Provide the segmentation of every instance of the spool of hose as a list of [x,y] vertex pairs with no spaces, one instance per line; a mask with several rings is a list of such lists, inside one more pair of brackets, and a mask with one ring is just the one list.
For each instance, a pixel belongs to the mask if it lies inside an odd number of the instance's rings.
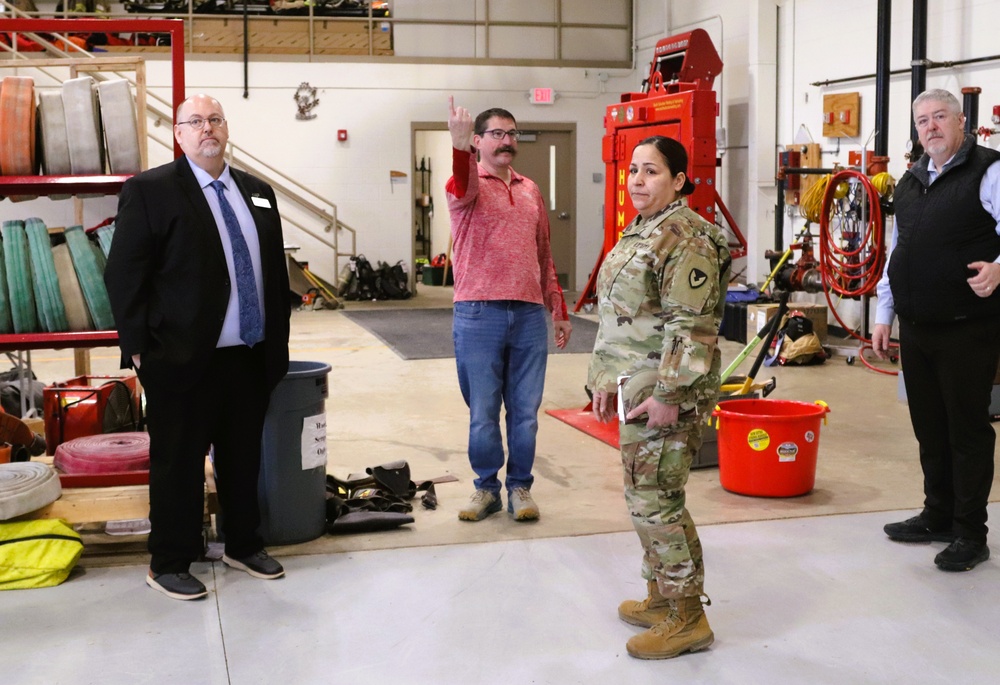
[[9,334],[13,332],[13,325],[11,315],[11,304],[9,296],[6,274],[6,268],[4,262],[4,253],[2,240],[0,240],[0,334]]
[[115,222],[110,223],[99,227],[93,231],[96,235],[101,249],[106,259],[110,252],[112,242],[115,229]]
[[78,175],[87,175],[102,174],[104,170],[104,160],[99,121],[99,113],[94,91],[95,85],[94,79],[88,76],[68,80],[63,83],[62,94],[70,161],[72,173]]
[[4,221],[0,229],[4,245],[4,258],[8,291],[10,299],[13,326],[15,333],[24,333],[37,332],[38,326],[33,289],[28,244],[23,220]]
[[80,437],[62,443],[57,446],[54,457],[54,466],[65,474],[104,474],[148,470],[149,466],[149,434],[144,432],[131,432],[127,433],[112,433]]
[[38,315],[43,332],[64,332],[69,329],[48,231],[42,219],[30,218],[24,223],[28,241],[33,277],[34,292]]
[[112,174],[134,174],[141,171],[141,164],[135,106],[129,83],[123,79],[104,81],[98,85],[100,108],[107,146],[109,167]]
[[67,175],[71,173],[71,166],[69,152],[69,141],[67,135],[65,114],[61,92],[51,91],[41,91],[39,95],[39,103],[38,107],[42,153],[42,160],[46,175]]
[[78,331],[93,330],[94,326],[90,317],[86,301],[74,268],[68,245],[64,243],[52,247],[53,259],[58,276],[60,292],[66,315],[67,322],[71,331]]
[[81,225],[66,227],[65,235],[76,273],[94,326],[99,330],[110,330],[114,328],[114,322],[106,287],[103,280],[103,265],[99,259],[103,260],[103,253],[91,243]]
[[[34,175],[37,171],[35,152],[35,124],[36,110],[33,79],[29,77],[7,76],[0,83],[0,174],[12,176]],[[11,199],[34,199],[34,196]]]
[[57,475],[52,468],[39,462],[28,461],[0,465],[0,520],[5,520],[33,512],[54,502],[61,496],[61,486]]

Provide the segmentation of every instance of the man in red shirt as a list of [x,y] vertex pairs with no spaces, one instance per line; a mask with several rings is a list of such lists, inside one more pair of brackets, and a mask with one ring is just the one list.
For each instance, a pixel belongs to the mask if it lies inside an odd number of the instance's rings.
[[497,108],[484,111],[473,120],[468,110],[454,105],[450,97],[449,129],[453,144],[453,174],[446,186],[453,242],[454,294],[453,335],[460,388],[470,411],[469,459],[476,476],[474,495],[458,513],[461,520],[478,521],[502,509],[498,473],[505,460],[499,421],[501,402],[505,408],[508,448],[506,480],[509,513],[518,521],[538,519],[540,513],[530,493],[537,427],[537,414],[541,403],[548,350],[546,310],[552,314],[556,345],[563,349],[570,339],[571,326],[551,256],[548,216],[538,185],[511,169],[520,133],[510,112]]

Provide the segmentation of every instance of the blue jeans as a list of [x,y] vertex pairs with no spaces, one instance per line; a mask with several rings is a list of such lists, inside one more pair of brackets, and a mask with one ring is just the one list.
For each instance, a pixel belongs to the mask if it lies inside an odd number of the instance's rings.
[[538,411],[541,403],[548,354],[546,312],[542,305],[518,301],[499,300],[495,301],[459,301],[454,304],[453,333],[459,382],[463,398],[470,409],[469,456],[471,467],[476,474],[475,487],[499,494],[502,487],[497,475],[504,462],[504,451],[499,423],[501,400],[505,408],[509,458],[507,462],[505,488],[530,487],[533,481],[531,472],[535,455]]

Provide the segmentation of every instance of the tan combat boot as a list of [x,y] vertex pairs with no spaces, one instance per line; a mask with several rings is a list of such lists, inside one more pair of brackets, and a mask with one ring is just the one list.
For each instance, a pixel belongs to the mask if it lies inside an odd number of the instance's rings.
[[714,641],[714,636],[710,628],[703,610],[700,597],[688,597],[677,600],[675,612],[646,631],[632,637],[627,643],[627,651],[631,656],[642,659],[663,659],[675,657],[685,652],[695,652],[709,647]]
[[628,600],[621,603],[618,610],[620,619],[630,624],[647,628],[659,623],[667,618],[674,609],[674,602],[662,596],[659,591],[655,579],[648,582],[648,597],[642,601]]

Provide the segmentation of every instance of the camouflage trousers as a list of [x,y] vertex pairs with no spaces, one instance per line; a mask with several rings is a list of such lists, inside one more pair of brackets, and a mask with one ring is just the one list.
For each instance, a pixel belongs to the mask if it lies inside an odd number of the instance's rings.
[[700,448],[705,423],[701,421],[690,421],[671,427],[670,431],[643,431],[648,437],[637,442],[622,444],[621,451],[623,464],[625,497],[632,521],[643,548],[642,576],[647,580],[655,580],[663,597],[678,598],[701,595],[704,591],[704,574],[701,544],[693,522],[685,506],[685,488],[693,458]]

